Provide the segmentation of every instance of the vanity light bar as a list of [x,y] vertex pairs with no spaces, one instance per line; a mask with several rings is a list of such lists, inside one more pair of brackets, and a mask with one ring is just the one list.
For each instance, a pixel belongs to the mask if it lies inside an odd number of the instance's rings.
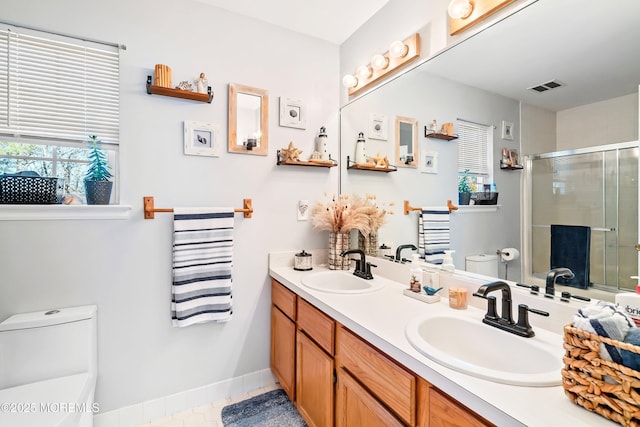
[[369,67],[372,71],[368,77],[363,73],[357,76],[357,85],[348,88],[348,92],[349,96],[353,95],[392,72],[420,57],[420,35],[416,33],[403,41],[403,42],[406,47],[406,52],[403,56],[395,57],[388,52],[384,53],[382,56],[387,59],[387,66],[381,69],[377,69],[370,64],[363,67]]
[[516,0],[468,0],[469,3],[472,9],[470,14],[461,18],[451,18],[450,16],[449,23],[450,35],[455,35],[463,31],[492,14],[505,7]]

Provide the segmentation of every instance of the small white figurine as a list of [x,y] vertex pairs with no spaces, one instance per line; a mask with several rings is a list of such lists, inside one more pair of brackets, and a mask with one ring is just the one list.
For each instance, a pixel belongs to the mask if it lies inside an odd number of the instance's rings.
[[207,93],[208,82],[207,82],[206,78],[205,73],[200,73],[199,79],[196,82],[196,91],[199,93]]

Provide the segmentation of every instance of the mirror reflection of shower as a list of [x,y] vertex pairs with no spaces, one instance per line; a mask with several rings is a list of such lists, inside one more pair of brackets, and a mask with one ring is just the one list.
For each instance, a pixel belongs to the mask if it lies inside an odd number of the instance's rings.
[[587,268],[589,288],[615,292],[619,290],[635,290],[636,280],[629,278],[638,274],[638,256],[635,246],[638,240],[638,141],[626,143],[536,155],[527,160],[527,172],[531,190],[529,197],[531,207],[528,222],[531,237],[530,270],[535,277],[544,277],[553,264],[552,241],[552,229],[562,226],[566,228],[590,228],[590,238],[585,246],[590,246],[589,261]]

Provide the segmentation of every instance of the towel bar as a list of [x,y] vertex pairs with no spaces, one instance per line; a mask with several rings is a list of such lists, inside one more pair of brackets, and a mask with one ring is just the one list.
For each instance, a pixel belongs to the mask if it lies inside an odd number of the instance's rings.
[[[143,197],[144,209],[144,219],[155,219],[155,213],[166,213],[175,211],[173,208],[155,208],[154,203],[154,196],[147,196]],[[243,199],[243,208],[234,209],[234,212],[239,213],[243,213],[245,218],[252,218],[253,209],[252,206],[252,199]]]
[[[405,199],[404,204],[404,215],[408,215],[410,211],[414,211],[418,210],[418,211],[422,210],[422,208],[410,206],[409,201]],[[447,205],[450,214],[453,211],[458,210],[458,206],[453,205],[453,204],[451,200],[447,200]]]

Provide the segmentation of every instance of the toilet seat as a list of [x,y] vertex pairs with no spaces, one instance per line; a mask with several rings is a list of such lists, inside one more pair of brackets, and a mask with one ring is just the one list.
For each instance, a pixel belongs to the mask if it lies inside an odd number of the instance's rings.
[[77,411],[92,411],[91,405],[93,398],[89,399],[89,394],[95,385],[95,379],[92,379],[88,373],[82,373],[18,386],[0,390],[0,402],[5,405],[0,410],[0,426],[24,427],[45,426],[57,427],[76,426],[84,412]]

